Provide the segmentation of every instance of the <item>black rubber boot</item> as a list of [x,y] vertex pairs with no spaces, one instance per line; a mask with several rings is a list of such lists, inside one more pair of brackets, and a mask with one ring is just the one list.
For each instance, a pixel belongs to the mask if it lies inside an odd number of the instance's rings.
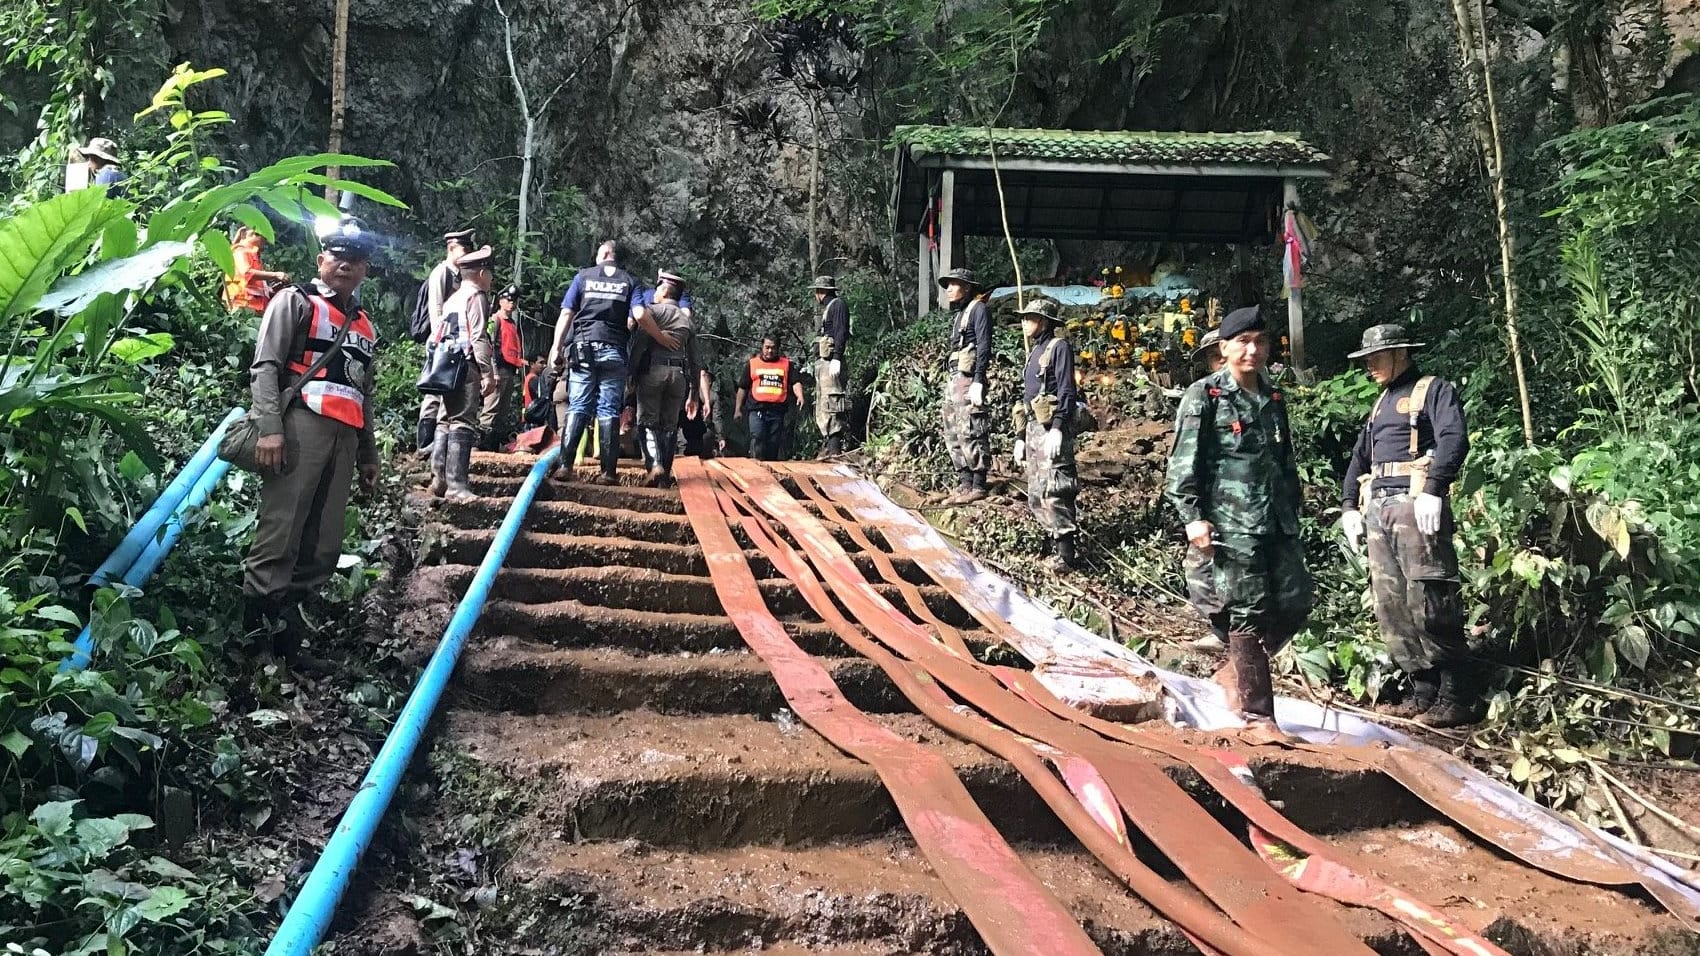
[[421,452],[428,452],[432,449],[434,439],[437,429],[437,420],[433,418],[426,418],[422,417],[417,421],[416,432],[416,449]]
[[659,447],[660,455],[660,466],[662,473],[661,487],[669,487],[673,484],[672,469],[678,450],[678,440],[677,429],[660,429]]
[[473,500],[477,497],[469,487],[470,457],[478,437],[472,432],[460,428],[449,432],[445,457],[445,467],[447,491],[445,496],[448,501],[462,502]]
[[834,435],[825,439],[824,452],[826,456],[836,456],[842,454],[842,437],[838,435]]
[[642,431],[642,440],[641,445],[647,470],[646,484],[650,487],[660,487],[664,473],[665,464],[661,442],[662,438],[661,429],[654,427],[644,427]]
[[1386,715],[1409,719],[1418,717],[1429,711],[1436,704],[1439,688],[1439,675],[1436,669],[1431,668],[1415,672],[1410,675],[1413,687],[1412,692],[1404,701],[1385,710]]
[[595,484],[610,485],[617,484],[617,464],[620,450],[619,443],[619,419],[615,418],[597,419],[600,473],[591,480]]
[[1072,534],[1055,539],[1053,555],[1050,562],[1055,570],[1070,569],[1077,567],[1076,537]]
[[1473,686],[1460,666],[1440,667],[1437,697],[1433,706],[1417,718],[1419,722],[1431,728],[1442,729],[1473,724],[1480,720]]
[[556,465],[555,478],[562,480],[571,480],[577,447],[589,425],[589,416],[568,413],[562,435],[560,456]]
[[430,459],[432,479],[429,488],[432,497],[441,498],[448,490],[447,473],[446,469],[448,441],[451,433],[448,429],[437,429],[434,433]]
[[1273,721],[1274,698],[1268,656],[1261,639],[1256,633],[1247,631],[1234,631],[1229,633],[1229,659],[1238,693],[1238,707],[1245,720]]

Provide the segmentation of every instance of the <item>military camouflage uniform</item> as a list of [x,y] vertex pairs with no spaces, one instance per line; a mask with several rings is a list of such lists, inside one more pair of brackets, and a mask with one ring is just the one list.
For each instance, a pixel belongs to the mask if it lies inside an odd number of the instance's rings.
[[1038,421],[1028,421],[1025,433],[1025,472],[1028,504],[1031,512],[1054,540],[1071,536],[1078,530],[1076,502],[1079,488],[1074,452],[1074,439],[1065,430],[1062,449],[1056,461],[1047,461],[1041,448],[1048,429]]
[[[985,385],[991,349],[991,322],[985,303],[971,298],[964,306],[953,313],[946,379],[943,394],[943,434],[952,462],[960,473],[983,476],[990,469],[989,416],[986,407],[972,405],[969,396],[970,386],[977,381]],[[965,371],[959,363],[959,356],[967,353],[971,367]]]
[[[1209,520],[1216,530],[1210,562],[1212,591],[1230,630],[1230,656],[1240,690],[1242,710],[1259,717],[1273,713],[1266,654],[1284,645],[1306,620],[1313,604],[1313,582],[1304,566],[1299,531],[1300,486],[1294,461],[1285,400],[1266,376],[1257,393],[1243,391],[1225,368],[1194,383],[1181,398],[1167,476],[1167,495],[1184,523]],[[1203,575],[1202,565],[1195,565],[1194,576]]]

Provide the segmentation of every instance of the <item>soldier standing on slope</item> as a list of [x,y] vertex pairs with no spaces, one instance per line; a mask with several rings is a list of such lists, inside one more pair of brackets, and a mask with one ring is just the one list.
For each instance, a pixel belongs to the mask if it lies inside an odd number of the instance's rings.
[[[1189,543],[1183,565],[1185,573],[1189,604],[1210,624],[1211,632],[1187,645],[1193,649],[1203,651],[1224,651],[1228,645],[1228,626],[1227,615],[1214,586],[1212,561],[1209,556]],[[1220,370],[1224,361],[1219,345],[1220,334],[1218,329],[1211,329],[1205,333],[1198,347],[1192,354],[1194,369],[1202,367],[1203,377]]]
[[1369,376],[1383,388],[1354,447],[1344,482],[1341,527],[1354,550],[1367,533],[1371,584],[1376,616],[1390,656],[1413,680],[1413,695],[1391,712],[1441,729],[1471,723],[1476,719],[1474,675],[1469,666],[1449,492],[1468,454],[1467,428],[1461,399],[1452,383],[1420,372],[1410,354],[1425,343],[1415,342],[1401,325],[1375,325],[1364,333],[1361,348],[1347,357],[1364,360]]
[[972,271],[961,267],[947,271],[937,281],[945,289],[951,312],[951,323],[942,411],[943,436],[959,478],[957,491],[939,502],[946,506],[966,505],[988,498],[987,477],[990,466],[989,417],[984,404],[992,347],[992,324],[986,304],[978,298],[981,285]]
[[815,412],[816,422],[824,440],[819,459],[841,454],[851,405],[844,365],[850,329],[850,314],[833,277],[819,276],[814,279],[813,293],[818,304],[823,306],[817,345]]
[[1017,417],[1025,432],[1015,443],[1015,460],[1025,464],[1028,503],[1032,513],[1053,539],[1052,565],[1058,569],[1076,566],[1076,539],[1078,530],[1076,504],[1079,486],[1074,455],[1074,410],[1079,399],[1075,381],[1075,355],[1071,342],[1056,333],[1062,321],[1057,303],[1047,299],[1033,299],[1017,313],[1029,348],[1023,373],[1023,398]]

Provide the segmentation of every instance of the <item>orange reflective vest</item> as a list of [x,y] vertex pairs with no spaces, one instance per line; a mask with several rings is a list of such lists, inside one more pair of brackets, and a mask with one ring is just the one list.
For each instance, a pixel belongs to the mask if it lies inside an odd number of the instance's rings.
[[759,403],[780,404],[787,402],[790,382],[791,360],[787,357],[782,357],[775,361],[769,362],[762,360],[759,355],[750,359],[749,366],[750,394],[753,400]]
[[[338,355],[326,363],[300,390],[300,400],[311,411],[356,428],[365,427],[365,392],[370,385],[370,371],[376,345],[375,331],[366,313],[359,311]],[[306,372],[322,353],[330,349],[339,331],[348,320],[327,298],[308,287],[304,291],[313,308],[303,353],[289,363],[289,369],[296,377]]]
[[263,314],[273,293],[266,281],[255,276],[255,272],[262,271],[263,267],[257,251],[247,245],[239,245],[233,249],[235,268],[234,274],[227,279],[225,285],[225,301],[228,308],[233,311],[245,307]]

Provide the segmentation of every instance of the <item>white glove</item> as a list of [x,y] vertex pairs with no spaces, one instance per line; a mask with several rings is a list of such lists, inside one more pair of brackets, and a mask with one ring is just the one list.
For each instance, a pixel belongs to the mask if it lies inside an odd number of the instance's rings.
[[1059,458],[1063,447],[1063,434],[1060,429],[1053,427],[1046,432],[1043,441],[1042,450],[1047,462],[1054,462]]
[[983,405],[984,399],[984,383],[977,381],[970,384],[968,392],[969,401],[972,406],[979,407]]
[[829,362],[829,372],[832,377],[836,379],[841,373],[841,360],[834,359]]
[[1189,522],[1184,530],[1189,542],[1207,556],[1213,554],[1213,545],[1211,538],[1215,529],[1211,522],[1204,520]]
[[1362,513],[1355,509],[1344,510],[1340,519],[1340,526],[1350,548],[1354,551],[1359,550],[1365,533],[1365,523]]
[[1440,532],[1443,498],[1432,494],[1422,493],[1416,497],[1414,504],[1414,515],[1419,532],[1425,535],[1436,535]]
[[1025,458],[1025,444],[1024,439],[1015,439],[1013,456],[1014,462],[1018,465],[1024,464]]

